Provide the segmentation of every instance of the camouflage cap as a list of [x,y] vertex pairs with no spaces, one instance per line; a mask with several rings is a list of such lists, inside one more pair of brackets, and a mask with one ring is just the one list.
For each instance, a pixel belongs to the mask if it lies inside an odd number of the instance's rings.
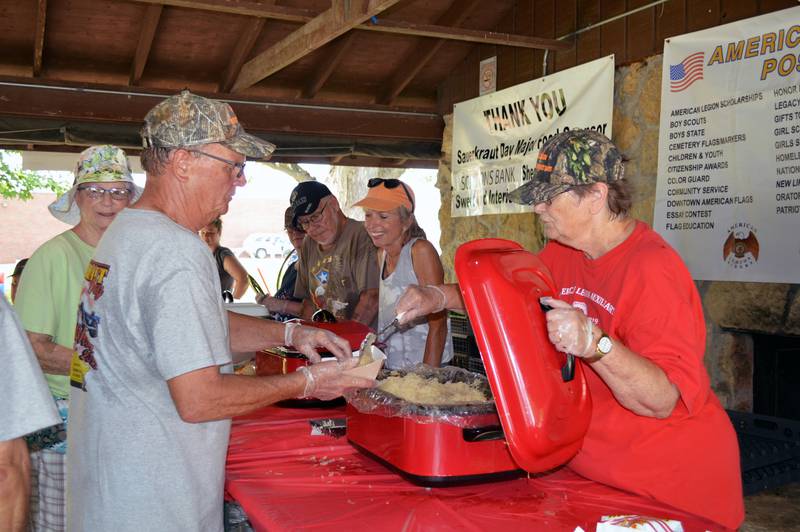
[[533,178],[510,193],[510,199],[516,203],[527,204],[536,204],[544,202],[576,186],[593,184],[599,182],[614,182],[624,177],[623,155],[607,137],[595,131],[585,129],[564,131],[547,141],[539,152]]
[[192,94],[189,90],[184,90],[180,93],[172,96],[157,105],[146,114],[144,126],[141,131],[144,147],[163,147],[174,148],[219,143],[238,153],[254,159],[267,159],[275,149],[275,145],[245,132],[232,109],[227,103]]

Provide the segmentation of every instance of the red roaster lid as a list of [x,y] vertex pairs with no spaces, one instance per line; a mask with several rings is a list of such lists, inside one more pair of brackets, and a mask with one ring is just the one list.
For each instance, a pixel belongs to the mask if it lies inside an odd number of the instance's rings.
[[374,332],[369,326],[353,320],[341,320],[335,323],[321,322],[314,322],[306,320],[294,320],[299,322],[303,325],[329,330],[348,341],[353,351],[358,350],[366,335],[370,332]]
[[548,338],[545,317],[539,299],[556,293],[553,281],[546,267],[535,255],[525,250],[516,242],[500,239],[480,239],[460,245],[455,256],[455,269],[468,313],[481,354],[511,454],[518,465],[528,472],[543,472],[567,462],[580,448],[589,423],[591,412],[591,400],[581,365],[576,363],[571,380],[562,370],[568,362],[568,356],[555,350]]

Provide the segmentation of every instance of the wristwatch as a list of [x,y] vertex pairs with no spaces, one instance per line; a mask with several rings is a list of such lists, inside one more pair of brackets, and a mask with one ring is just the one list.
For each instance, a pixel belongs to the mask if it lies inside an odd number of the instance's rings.
[[613,346],[612,340],[606,333],[601,330],[601,335],[597,342],[596,346],[595,355],[593,358],[594,360],[598,360],[610,352]]

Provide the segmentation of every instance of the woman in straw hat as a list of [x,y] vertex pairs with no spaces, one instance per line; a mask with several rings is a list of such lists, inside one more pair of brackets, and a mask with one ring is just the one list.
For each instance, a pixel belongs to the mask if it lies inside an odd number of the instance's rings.
[[119,212],[137,199],[142,191],[133,182],[125,153],[115,146],[101,145],[88,148],[80,154],[72,188],[49,206],[50,213],[61,221],[74,226],[41,245],[29,259],[16,296],[15,306],[42,368],[64,424],[29,435],[28,441],[32,454],[31,522],[35,530],[61,530],[65,528],[64,491],[66,436],[69,390],[69,371],[72,355],[79,298],[85,270],[101,237]]

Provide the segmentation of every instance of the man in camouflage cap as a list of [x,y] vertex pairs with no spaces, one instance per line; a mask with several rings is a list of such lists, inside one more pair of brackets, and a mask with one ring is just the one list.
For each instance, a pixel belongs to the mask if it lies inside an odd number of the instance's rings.
[[[313,396],[325,400],[340,396],[346,388],[372,386],[373,381],[349,376],[343,372],[356,364],[349,344],[329,331],[228,313],[223,306],[216,264],[208,247],[197,237],[197,231],[225,212],[237,188],[244,185],[245,157],[266,158],[275,146],[245,132],[228,105],[183,91],[156,106],[144,119],[142,165],[147,173],[147,186],[139,202],[119,216],[101,241],[89,266],[79,308],[70,378],[77,413],[69,421],[76,434],[70,441],[68,530],[144,529],[149,530],[222,530],[224,468],[231,418],[284,399]],[[292,346],[314,362],[320,361],[318,347],[333,353],[339,361],[313,365],[289,375],[258,377],[231,375],[231,363],[245,359],[240,355],[279,345]]]
[[617,181],[624,177],[623,156],[612,142],[605,136],[594,131],[587,129],[562,132],[547,141],[538,155],[535,171],[531,180],[512,192],[511,200],[523,204],[535,204],[548,201],[560,194],[577,186],[603,182],[607,183]]
[[254,159],[268,159],[276,147],[273,144],[245,132],[229,104],[195,95],[186,89],[180,93],[168,98],[149,111],[145,118],[145,124],[141,131],[144,148],[157,147],[168,148],[187,147],[218,143],[238,153]]
[[[549,341],[556,350],[579,358],[592,400],[592,417],[581,448],[566,466],[586,478],[639,494],[719,523],[721,528],[736,529],[744,519],[738,446],[734,429],[711,388],[703,361],[706,329],[701,301],[691,276],[678,254],[650,226],[629,216],[631,192],[628,180],[623,178],[623,157],[609,139],[593,131],[578,130],[561,133],[548,141],[539,154],[534,178],[512,193],[518,202],[532,205],[549,241],[537,255],[559,289],[555,295],[528,304],[537,310],[539,302],[551,308],[544,315]],[[457,284],[434,287],[411,287],[394,308],[402,323],[444,308],[462,310],[464,306]],[[670,480],[653,483],[654,478]]]

